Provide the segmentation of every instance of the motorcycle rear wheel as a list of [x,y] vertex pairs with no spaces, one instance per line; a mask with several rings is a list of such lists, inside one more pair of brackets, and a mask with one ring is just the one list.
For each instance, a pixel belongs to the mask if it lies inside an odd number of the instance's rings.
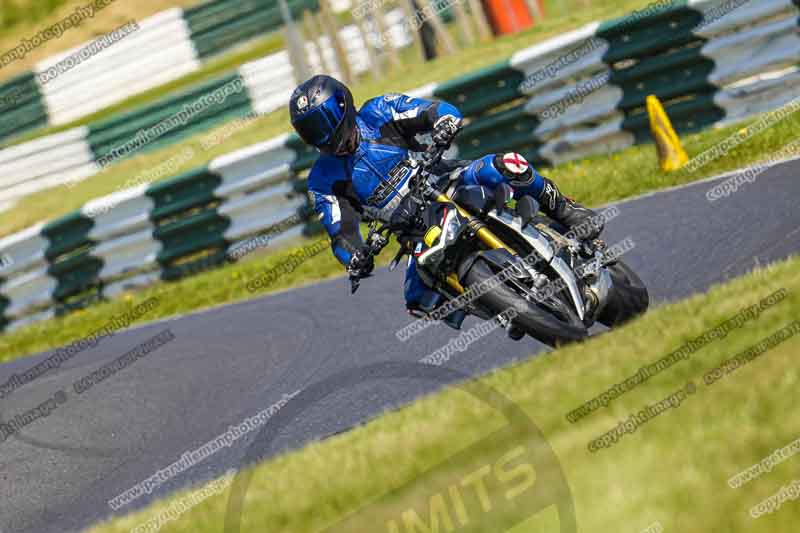
[[649,296],[647,288],[635,272],[621,260],[607,267],[610,271],[613,283],[607,304],[598,317],[597,321],[611,328],[620,326],[646,312],[649,306]]

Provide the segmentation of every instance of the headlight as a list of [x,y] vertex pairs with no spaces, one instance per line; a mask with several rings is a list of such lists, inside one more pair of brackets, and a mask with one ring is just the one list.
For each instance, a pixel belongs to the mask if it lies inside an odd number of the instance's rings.
[[457,237],[460,226],[457,216],[453,215],[446,224],[445,229],[445,243],[448,244],[452,243]]

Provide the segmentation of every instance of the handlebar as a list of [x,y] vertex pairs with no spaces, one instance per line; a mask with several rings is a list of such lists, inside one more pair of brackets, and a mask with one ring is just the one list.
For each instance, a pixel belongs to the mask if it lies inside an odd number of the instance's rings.
[[445,145],[430,145],[424,153],[421,163],[421,169],[429,173],[432,167],[438,164],[449,147]]
[[428,180],[429,176],[433,174],[432,170],[441,160],[449,146],[431,145],[423,154],[423,156],[419,163],[420,172],[413,178],[410,187],[412,193],[416,193],[422,198],[434,196],[437,192]]

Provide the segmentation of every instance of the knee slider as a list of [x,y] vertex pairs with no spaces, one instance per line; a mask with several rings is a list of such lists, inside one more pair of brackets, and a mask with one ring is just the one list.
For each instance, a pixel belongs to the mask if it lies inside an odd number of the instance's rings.
[[530,185],[533,181],[535,177],[532,167],[522,155],[515,152],[511,152],[503,154],[496,154],[492,160],[492,164],[499,173],[508,180],[512,186],[521,186]]

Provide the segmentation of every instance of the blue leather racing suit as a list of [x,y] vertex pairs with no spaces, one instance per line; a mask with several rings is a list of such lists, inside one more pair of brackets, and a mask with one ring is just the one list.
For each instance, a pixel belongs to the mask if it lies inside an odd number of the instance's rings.
[[[364,246],[358,223],[364,213],[386,222],[408,190],[409,172],[404,163],[410,151],[422,151],[414,135],[430,132],[438,119],[448,114],[461,119],[461,114],[454,106],[442,101],[433,101],[396,94],[388,94],[368,100],[359,111],[356,118],[361,140],[354,153],[346,156],[321,155],[310,171],[308,182],[316,210],[331,239],[333,253],[344,266],[348,265],[354,252]],[[523,181],[515,180],[496,166],[507,157],[521,157],[516,154],[495,155],[490,154],[471,162],[466,162],[459,179],[462,185],[481,185],[492,188],[502,183],[510,183],[516,195],[529,194],[538,199],[545,185],[544,177],[531,168]],[[406,271],[405,294],[406,302],[410,309],[430,291],[416,272],[416,266],[412,258]]]

